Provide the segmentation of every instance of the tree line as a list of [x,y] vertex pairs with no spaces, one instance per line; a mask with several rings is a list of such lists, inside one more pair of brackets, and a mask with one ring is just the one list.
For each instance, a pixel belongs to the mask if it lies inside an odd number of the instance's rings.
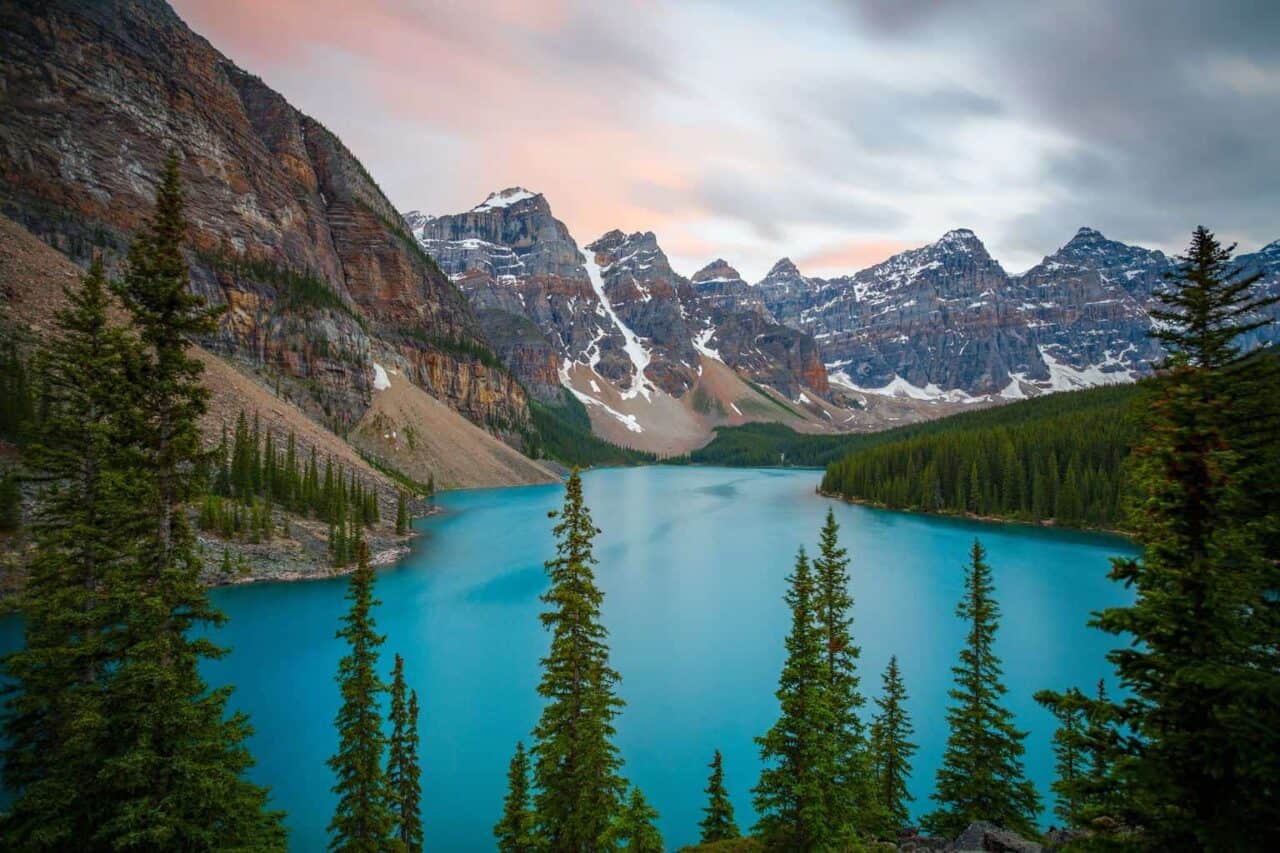
[[[828,466],[822,482],[821,491],[896,508],[1052,522],[1067,526],[1114,527],[1122,524],[1125,481],[1123,464],[1137,433],[1131,405],[1135,389],[1104,389],[1102,393],[1076,393],[1077,407],[1067,410],[1055,409],[1037,417],[1010,424],[958,423],[947,429],[857,451]],[[1014,405],[1033,406],[1036,401]]]

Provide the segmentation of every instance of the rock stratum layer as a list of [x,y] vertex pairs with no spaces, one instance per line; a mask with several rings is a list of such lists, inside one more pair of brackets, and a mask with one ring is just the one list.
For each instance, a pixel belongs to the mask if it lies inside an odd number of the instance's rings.
[[481,325],[464,296],[420,249],[374,180],[338,138],[195,34],[161,0],[55,0],[44,3],[0,3],[0,193],[4,212],[78,261],[102,250],[117,259],[150,208],[159,170],[170,149],[179,153],[188,205],[193,286],[213,304],[228,308],[208,348],[263,369],[311,413],[340,429],[356,423],[370,404],[373,359],[394,365],[421,387],[475,422],[499,430],[520,427],[529,417],[523,389],[489,352]]

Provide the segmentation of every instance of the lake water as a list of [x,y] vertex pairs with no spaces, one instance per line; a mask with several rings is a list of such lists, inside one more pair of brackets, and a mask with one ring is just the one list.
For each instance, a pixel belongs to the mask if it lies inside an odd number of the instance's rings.
[[[625,773],[657,807],[669,849],[696,841],[708,762],[717,747],[724,753],[726,780],[744,830],[753,823],[750,792],[760,768],[754,737],[765,732],[776,716],[775,690],[789,615],[781,599],[798,545],[813,551],[826,508],[833,505],[851,558],[856,640],[862,647],[863,692],[875,695],[889,654],[899,655],[919,746],[911,788],[918,812],[925,810],[945,740],[946,693],[965,626],[954,617],[967,551],[975,535],[987,546],[1003,614],[997,645],[1018,724],[1028,731],[1026,766],[1048,803],[1053,719],[1030,699],[1037,689],[1092,685],[1108,672],[1103,655],[1116,641],[1084,626],[1092,610],[1129,601],[1131,594],[1106,579],[1109,555],[1133,552],[1123,539],[926,517],[845,505],[815,495],[820,472],[653,467],[596,471],[584,475],[585,496],[599,528],[597,578],[606,595],[602,613],[626,706],[616,724]],[[548,639],[537,619],[546,582],[541,563],[554,553],[547,511],[560,506],[562,486],[448,493],[436,499],[445,512],[421,521],[411,556],[378,577],[378,629],[385,634],[384,671],[396,651],[405,656],[407,679],[422,701],[423,809],[429,848],[456,851],[492,849],[491,826],[500,814],[507,763],[517,740],[527,738],[541,707],[535,689]],[[211,683],[235,683],[234,704],[252,716],[256,779],[271,786],[275,806],[287,810],[293,850],[323,850],[333,799],[325,760],[336,747],[332,721],[340,698],[332,678],[343,648],[333,635],[344,606],[345,579],[319,582],[236,587],[213,592],[231,620],[217,635],[234,652],[206,668]],[[15,628],[10,620],[0,641],[14,642]]]

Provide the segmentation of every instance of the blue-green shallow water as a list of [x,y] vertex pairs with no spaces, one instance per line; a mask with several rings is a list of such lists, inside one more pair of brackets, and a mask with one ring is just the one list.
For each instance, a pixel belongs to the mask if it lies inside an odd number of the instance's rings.
[[[814,494],[819,472],[656,467],[596,471],[583,476],[587,501],[602,532],[597,542],[598,580],[606,594],[603,612],[626,706],[616,725],[626,773],[658,808],[668,847],[694,842],[712,749],[724,751],[727,782],[744,829],[753,822],[749,795],[760,768],[753,737],[764,732],[776,716],[775,688],[789,616],[781,599],[797,546],[812,549],[827,506],[834,506],[852,562],[856,639],[862,646],[864,692],[875,694],[889,654],[899,655],[920,745],[912,790],[924,811],[945,739],[946,690],[965,628],[953,615],[967,549],[976,534],[988,548],[1003,614],[997,647],[1004,661],[1009,703],[1029,735],[1027,767],[1044,795],[1052,778],[1052,718],[1030,699],[1036,689],[1092,684],[1107,671],[1103,655],[1115,641],[1084,626],[1092,610],[1127,601],[1130,595],[1106,579],[1109,555],[1133,551],[1122,539],[1007,525],[989,525],[882,511],[829,501]],[[405,656],[407,678],[422,700],[424,819],[433,850],[490,850],[511,751],[537,721],[538,661],[548,644],[537,618],[545,582],[542,566],[553,546],[547,513],[563,499],[559,485],[443,494],[437,501],[447,512],[418,523],[423,534],[401,566],[379,575],[377,625],[387,636],[384,670],[397,650]],[[293,850],[321,850],[333,801],[325,760],[334,748],[333,718],[339,697],[332,679],[342,648],[332,636],[344,606],[345,580],[219,589],[213,596],[232,618],[218,636],[233,653],[206,668],[211,683],[235,683],[235,704],[251,714],[256,778],[272,787],[275,806],[287,810]],[[12,619],[0,635],[6,646],[17,640]]]

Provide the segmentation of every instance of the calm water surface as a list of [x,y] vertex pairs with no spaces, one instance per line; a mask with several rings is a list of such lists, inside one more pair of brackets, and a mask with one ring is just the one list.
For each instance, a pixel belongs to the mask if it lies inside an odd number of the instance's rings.
[[[597,524],[598,580],[606,594],[603,612],[626,706],[616,724],[625,773],[656,806],[669,849],[695,841],[710,753],[722,749],[728,786],[744,830],[753,822],[749,796],[760,769],[753,737],[764,732],[776,717],[774,693],[789,616],[781,599],[798,545],[813,551],[826,508],[833,505],[851,556],[856,639],[862,648],[863,691],[875,695],[889,654],[899,655],[919,744],[912,787],[918,812],[925,810],[945,738],[946,693],[965,628],[954,616],[967,549],[976,535],[988,548],[1003,614],[997,649],[1004,661],[1009,701],[1028,737],[1027,769],[1045,797],[1052,774],[1052,718],[1030,699],[1036,689],[1092,684],[1108,673],[1103,656],[1115,641],[1084,626],[1091,611],[1129,600],[1129,594],[1106,579],[1108,556],[1133,551],[1122,539],[939,519],[844,505],[815,495],[820,472],[657,467],[597,471],[584,475],[585,494]],[[378,578],[378,629],[387,635],[384,670],[398,651],[422,703],[424,817],[431,849],[492,850],[491,826],[500,813],[507,763],[517,740],[527,738],[540,710],[535,690],[548,640],[537,619],[546,582],[541,564],[554,549],[547,512],[560,504],[564,491],[559,485],[451,493],[437,499],[445,513],[421,521],[411,556]],[[234,652],[206,669],[212,683],[235,683],[235,703],[252,716],[257,779],[271,786],[275,805],[286,810],[294,850],[322,850],[333,803],[325,760],[336,746],[332,722],[340,698],[332,677],[343,649],[333,636],[344,607],[345,580],[220,589],[213,596],[232,618],[218,636]],[[16,629],[8,623],[0,642],[13,643]]]

